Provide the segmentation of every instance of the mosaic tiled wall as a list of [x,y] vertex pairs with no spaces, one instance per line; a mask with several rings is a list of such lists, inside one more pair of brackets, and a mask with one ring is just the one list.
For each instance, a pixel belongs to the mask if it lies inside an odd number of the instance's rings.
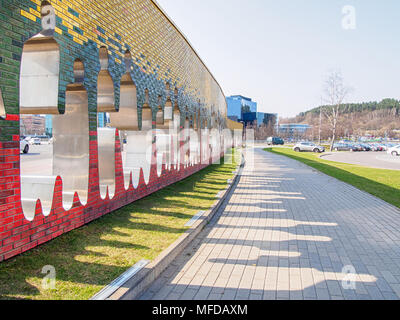
[[[85,72],[84,85],[88,93],[90,145],[89,189],[88,202],[84,207],[77,198],[72,209],[65,212],[61,205],[61,180],[57,178],[52,209],[50,216],[44,216],[40,211],[40,202],[38,202],[36,215],[33,221],[26,221],[21,208],[19,130],[19,79],[23,44],[42,30],[41,11],[42,2],[38,0],[0,0],[0,262],[43,243],[190,175],[206,166],[201,164],[164,171],[158,179],[155,164],[152,164],[149,184],[145,184],[142,175],[138,188],[125,191],[121,163],[120,142],[117,138],[115,155],[116,189],[114,198],[102,200],[99,195],[97,136],[97,79],[100,69],[99,48],[106,45],[109,55],[109,71],[113,79],[115,92],[115,106],[118,110],[121,78],[126,70],[124,56],[127,50],[131,53],[131,76],[136,85],[139,112],[145,101],[145,89],[149,92],[149,106],[155,110],[159,104],[165,105],[168,96],[181,111],[181,125],[186,117],[193,117],[200,112],[202,121],[210,123],[212,110],[222,125],[226,126],[226,104],[224,94],[216,81],[180,32],[152,0],[49,0],[56,13],[56,25],[54,37],[60,47],[60,71],[58,109],[61,114],[65,109],[65,96],[67,85],[74,82],[73,66],[76,59],[80,59],[84,64]],[[167,82],[171,90],[165,90]],[[173,94],[176,87],[178,94]]]

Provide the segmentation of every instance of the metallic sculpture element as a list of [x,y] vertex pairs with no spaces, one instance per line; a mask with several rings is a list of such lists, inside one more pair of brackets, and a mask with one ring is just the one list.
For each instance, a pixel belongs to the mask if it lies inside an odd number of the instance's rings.
[[[46,27],[37,35],[33,37],[24,44],[21,58],[20,79],[20,97],[19,101],[21,114],[59,114],[58,105],[59,72],[60,68],[60,51],[59,46],[52,36],[54,31],[53,25],[43,23]],[[56,175],[21,175],[21,202],[24,215],[27,220],[31,221],[35,218],[36,204],[39,198],[44,216],[50,215],[53,199]],[[47,13],[49,21],[55,20],[55,13],[51,10],[47,1],[43,1],[42,13]],[[23,168],[23,163],[21,163],[21,172]]]
[[206,120],[203,120],[203,122],[201,126],[202,130],[201,131],[202,138],[201,136],[202,146],[202,156],[201,163],[204,164],[209,164],[210,155],[209,152],[209,129],[207,126]]
[[173,108],[174,110],[172,103],[170,99],[167,99],[166,103],[164,107],[164,125],[170,127],[170,124],[173,120]]
[[99,174],[99,179],[100,195],[102,199],[105,199],[108,191],[109,198],[112,199],[115,193],[115,148],[116,128],[98,128],[97,132],[98,134],[98,152]]
[[46,36],[42,34],[38,34],[26,42],[23,48],[20,77],[20,114],[59,114],[58,105],[58,101],[60,66],[60,49],[58,43],[50,36]]
[[25,218],[29,221],[33,221],[35,216],[36,206],[37,200],[40,199],[42,210],[43,215],[46,216],[50,215],[53,199],[56,176],[25,175],[21,175],[21,199],[22,207]]
[[142,122],[141,130],[143,131],[147,131],[152,129],[152,123],[153,117],[152,110],[149,104],[149,90],[147,89],[145,89],[145,100],[144,104],[142,108],[142,119],[141,124]]
[[111,76],[108,70],[109,59],[108,55],[107,48],[103,47],[100,47],[99,52],[99,57],[101,69],[98,76],[98,88],[97,105],[98,103],[97,110],[99,112],[116,112],[115,106],[114,93],[114,84]]
[[219,160],[220,158],[220,152],[221,148],[220,143],[220,136],[219,132],[217,128],[212,128],[210,134],[210,139],[211,155],[212,161],[213,163]]
[[125,131],[126,141],[122,157],[124,172],[125,187],[127,190],[127,182],[130,178],[132,172],[132,182],[134,189],[139,185],[140,171],[142,168],[144,178],[146,185],[149,181],[152,158],[152,145],[153,141],[152,126],[152,110],[149,104],[149,92],[146,88],[145,93],[145,101],[142,107],[141,118],[141,130],[133,131],[129,130]]
[[[133,131],[138,131],[139,127],[137,101],[137,91],[136,86],[132,79],[130,72],[131,72],[131,55],[128,50],[125,54],[125,74],[122,76],[120,86],[120,105],[119,112],[110,113],[110,126],[119,130],[120,130],[121,152],[123,165],[124,181],[125,190],[128,190],[131,182],[131,175],[133,172],[133,164],[128,160],[131,159],[131,154],[135,148],[135,145],[130,133]],[[137,177],[138,182],[139,171],[137,169],[133,176]]]
[[[193,121],[193,133],[190,135],[195,135],[194,139],[196,139],[196,143],[194,144],[194,148],[195,150],[192,159],[193,157],[193,163],[196,164],[200,163],[200,150],[201,138],[199,126],[200,113],[200,109],[196,109],[194,114]],[[192,136],[191,137],[191,142],[193,141]]]
[[[168,127],[170,126],[170,122],[172,122],[173,118],[173,107],[172,103],[170,99],[167,99],[166,103],[164,107],[164,122],[169,122],[168,123]],[[167,125],[166,123],[164,124]]]
[[[106,127],[108,128],[98,128],[97,131],[98,135],[97,139],[98,143],[98,157],[99,183],[100,195],[102,199],[106,198],[108,188],[108,194],[110,198],[113,198],[115,191],[115,128]],[[98,84],[97,101],[97,112],[100,113],[116,112],[114,96],[114,84],[111,76],[108,70],[109,61],[108,50],[104,47],[100,47],[99,52],[99,58],[101,69],[98,75],[97,86]]]
[[159,105],[157,109],[156,116],[156,128],[161,129],[168,129],[169,127],[169,120],[166,120],[165,117],[165,113],[161,105]]
[[75,83],[68,85],[66,92],[66,106],[64,115],[53,115],[53,175],[58,175],[62,178],[63,184],[63,204],[65,210],[69,210],[73,203],[74,193],[77,192],[82,205],[87,204],[89,176],[89,127],[88,104],[88,94],[83,84],[84,74],[84,64],[79,60],[74,61],[74,73]]
[[198,132],[193,129],[193,127],[191,127],[189,133],[189,143],[190,157],[189,161],[191,165],[196,165],[198,162],[198,156],[200,152],[199,147],[199,139]]
[[232,130],[228,129],[230,128],[226,128],[222,130],[222,134],[221,134],[223,138],[224,150],[222,151],[225,151],[232,147],[233,143],[233,137]]
[[33,37],[24,44],[21,62],[20,83],[20,114],[59,114],[58,105],[58,97],[60,66],[60,50],[59,45],[53,37],[56,22],[56,18],[54,9],[48,1],[43,1],[41,9],[42,21],[42,26],[43,30],[37,35]]
[[[62,191],[62,200],[64,209],[68,210],[72,207],[75,191],[78,195],[81,203],[83,205],[87,204],[89,173],[89,128],[88,105],[88,96],[85,87],[83,86],[84,68],[83,64],[80,60],[76,60],[74,64],[74,72],[75,82],[67,86],[66,95],[66,106],[64,115],[53,115],[53,154],[51,175],[21,175],[21,199],[24,215],[29,220],[33,220],[35,214],[36,202],[39,198],[42,206],[42,211],[45,216],[49,215],[52,206],[55,182],[57,176],[61,177],[63,186]],[[21,164],[22,172],[24,166],[30,159],[25,159]]]
[[186,116],[184,124],[184,127],[182,131],[182,138],[183,144],[182,149],[182,153],[184,156],[182,164],[184,164],[184,168],[187,168],[185,167],[189,166],[189,149],[190,129],[190,120],[188,116],[187,107],[185,112],[187,116]]
[[138,121],[137,96],[137,92],[136,87],[132,79],[129,70],[123,75],[121,79],[120,90],[120,103],[119,112],[115,113],[110,113],[110,126],[122,130],[136,131],[139,130]]
[[[157,141],[157,150],[164,154],[166,158],[166,169],[169,170],[171,169],[172,161],[172,139],[173,135],[174,125],[173,118],[174,120],[173,106],[169,96],[170,88],[169,84],[167,82],[166,89],[166,93],[167,99],[161,116],[160,108],[157,113],[158,116],[156,123],[157,133],[156,131]],[[157,154],[157,164],[162,164],[163,155],[158,153]],[[159,174],[161,169],[158,165],[158,172]],[[161,117],[163,117],[163,124],[161,121]]]
[[212,106],[211,113],[211,129],[217,128],[216,127],[216,115],[215,108],[216,107]]
[[6,118],[6,114],[4,102],[1,89],[0,87],[0,118]]
[[171,162],[176,170],[180,170],[180,163],[181,154],[180,150],[181,150],[180,146],[181,122],[181,114],[179,108],[177,104],[175,104],[173,114],[173,121],[170,126],[170,130],[172,133],[172,146],[171,144],[172,150],[173,158]]
[[[160,95],[158,109],[156,115],[156,141],[157,163],[157,172],[160,177],[162,169],[162,165],[165,164],[165,167],[168,171],[170,168],[170,152],[171,136],[168,131],[170,126],[170,120],[165,119],[165,114],[164,110],[161,105],[161,97]],[[165,161],[163,164],[164,157],[165,155]]]
[[148,184],[150,176],[150,172],[152,157],[152,130],[148,131],[126,131],[127,143],[125,149],[125,155],[123,161],[124,170],[124,174],[127,172],[132,172],[132,180],[133,186],[135,189],[139,185],[140,169],[142,169],[144,178],[146,184]]
[[162,166],[164,163],[166,171],[167,170],[169,170],[171,166],[170,158],[171,140],[171,136],[167,130],[160,129],[156,129],[156,144],[157,166],[157,170],[158,176],[160,176],[162,172]]
[[[136,146],[137,151],[135,152],[138,159],[137,159],[143,171],[144,179],[147,185],[150,177],[150,173],[152,158],[152,154],[153,132],[152,133],[153,125],[153,115],[152,110],[149,103],[149,90],[145,88],[145,101],[142,107],[141,131],[137,132],[135,136]],[[132,134],[130,138],[133,138]],[[138,146],[139,143],[142,146]]]

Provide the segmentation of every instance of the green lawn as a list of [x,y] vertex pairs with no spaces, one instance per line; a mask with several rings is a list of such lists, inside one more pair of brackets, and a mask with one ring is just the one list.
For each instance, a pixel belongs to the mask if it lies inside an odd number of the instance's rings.
[[[5,262],[0,262],[0,299],[88,299],[124,272],[141,259],[154,260],[159,254],[176,240],[189,228],[183,226],[200,210],[208,210],[216,199],[216,194],[227,186],[227,180],[233,177],[233,172],[236,167],[236,163],[210,166],[188,178],[163,189],[145,198],[105,216],[87,225],[56,238],[52,241]],[[46,290],[42,288],[42,280],[45,275],[41,273],[42,268],[47,265],[54,266],[56,271],[56,289]]]
[[267,151],[286,156],[299,161],[328,175],[350,184],[377,197],[378,197],[391,204],[400,208],[400,171],[394,170],[377,169],[356,165],[347,164],[324,160],[319,158],[319,154],[300,152],[302,153],[297,153],[290,149],[274,148],[268,148],[264,151]]

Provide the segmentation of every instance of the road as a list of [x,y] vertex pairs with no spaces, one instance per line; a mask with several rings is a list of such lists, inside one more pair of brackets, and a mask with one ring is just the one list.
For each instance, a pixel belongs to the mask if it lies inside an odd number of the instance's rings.
[[52,161],[53,145],[30,145],[29,153],[25,154],[21,154],[21,175],[52,175]]
[[333,161],[346,163],[359,165],[376,168],[385,169],[396,170],[400,170],[400,157],[396,157],[388,154],[385,152],[336,152],[334,153],[328,153],[322,156],[323,159]]
[[147,290],[140,299],[226,300],[269,299],[400,299],[400,210],[381,200],[289,158],[255,149],[255,170],[247,163],[239,182],[215,217],[202,232]]

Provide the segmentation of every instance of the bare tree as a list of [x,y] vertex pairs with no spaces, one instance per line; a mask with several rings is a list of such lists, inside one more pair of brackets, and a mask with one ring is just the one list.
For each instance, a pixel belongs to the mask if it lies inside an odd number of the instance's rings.
[[335,143],[337,131],[338,123],[340,115],[340,108],[346,98],[352,90],[350,87],[344,85],[343,78],[339,71],[332,71],[328,76],[325,82],[324,92],[325,96],[325,100],[328,106],[322,107],[322,111],[329,121],[331,127],[332,135],[332,139],[330,149],[333,150],[333,144]]

